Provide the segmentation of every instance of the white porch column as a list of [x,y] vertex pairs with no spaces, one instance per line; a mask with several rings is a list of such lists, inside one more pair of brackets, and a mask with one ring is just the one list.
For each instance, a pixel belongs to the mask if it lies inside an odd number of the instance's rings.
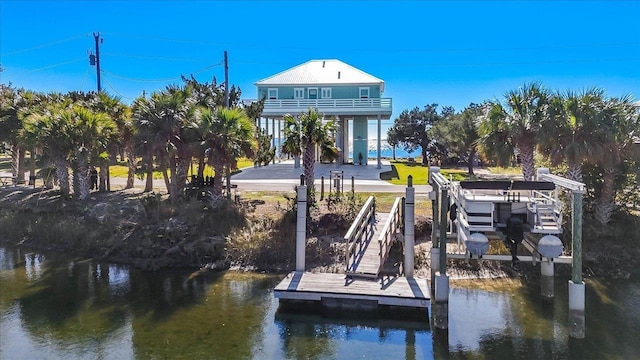
[[278,162],[281,162],[281,151],[280,153],[281,148],[281,144],[282,136],[281,137],[282,129],[282,123],[283,119],[281,117],[278,121],[278,134],[277,132],[278,143],[276,147],[276,155],[278,158]]
[[339,116],[335,116],[336,131],[335,138],[335,142],[334,146],[339,149],[338,153],[338,157],[336,160],[336,168],[344,163],[343,153],[344,151],[343,136],[341,120]]
[[381,169],[382,168],[381,159],[381,116],[379,113],[377,116],[377,169]]
[[[275,148],[276,147],[275,142],[276,144],[275,127],[275,118],[273,118],[272,121],[272,138],[271,142],[273,147]],[[276,159],[275,154],[271,162],[274,164],[276,163]]]

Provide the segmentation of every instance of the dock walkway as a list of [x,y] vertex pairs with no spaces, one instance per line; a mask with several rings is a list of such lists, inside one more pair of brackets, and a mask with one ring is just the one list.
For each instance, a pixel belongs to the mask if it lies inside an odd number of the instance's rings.
[[351,256],[348,262],[349,263],[348,274],[353,277],[361,277],[375,279],[379,276],[380,262],[380,256],[381,248],[378,239],[387,220],[390,214],[386,213],[376,213],[374,222],[369,225],[369,231],[365,234],[366,238]]

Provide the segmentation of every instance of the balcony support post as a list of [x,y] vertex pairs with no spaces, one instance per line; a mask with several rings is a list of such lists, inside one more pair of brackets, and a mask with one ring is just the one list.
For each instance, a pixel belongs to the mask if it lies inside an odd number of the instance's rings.
[[377,116],[377,169],[381,169],[382,168],[381,157],[381,116],[379,113]]

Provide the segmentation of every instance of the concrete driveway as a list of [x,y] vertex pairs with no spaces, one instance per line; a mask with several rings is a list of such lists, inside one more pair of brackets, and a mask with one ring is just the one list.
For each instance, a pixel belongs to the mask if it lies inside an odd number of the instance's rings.
[[[382,160],[382,169],[377,169],[375,164],[366,165],[341,165],[316,163],[314,168],[316,191],[320,190],[322,176],[324,176],[325,186],[325,191],[328,191],[330,185],[329,181],[332,171],[343,171],[344,182],[343,187],[344,191],[351,191],[351,177],[353,176],[356,192],[405,192],[406,185],[394,185],[380,179],[380,172],[392,171],[389,161]],[[303,167],[295,168],[293,160],[289,160],[261,167],[245,168],[239,173],[232,176],[231,180],[233,184],[237,184],[239,190],[268,191],[293,191],[294,186],[300,183],[300,176],[303,172]],[[417,193],[425,194],[431,191],[431,186],[424,184],[414,185]]]

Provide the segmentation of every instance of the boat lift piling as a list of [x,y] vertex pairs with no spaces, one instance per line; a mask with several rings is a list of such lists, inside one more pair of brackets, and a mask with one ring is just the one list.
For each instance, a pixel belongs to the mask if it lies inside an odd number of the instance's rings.
[[[433,189],[431,196],[433,206],[432,237],[432,241],[431,264],[432,265],[431,274],[433,287],[432,306],[432,320],[435,327],[439,329],[448,329],[448,323],[449,278],[446,273],[446,259],[447,255],[446,250],[447,227],[448,195],[449,188],[448,181],[441,175],[439,167],[430,167],[429,172],[429,182]],[[436,228],[436,224],[440,222]],[[434,246],[438,244],[437,248]]]

